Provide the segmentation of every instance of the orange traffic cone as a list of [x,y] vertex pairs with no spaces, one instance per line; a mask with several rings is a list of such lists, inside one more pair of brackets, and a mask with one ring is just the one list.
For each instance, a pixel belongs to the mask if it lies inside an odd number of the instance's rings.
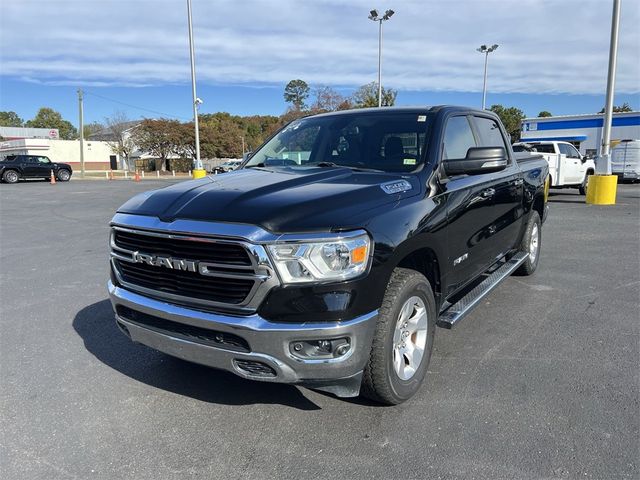
[[134,181],[136,182],[140,182],[140,176],[138,172],[138,170],[135,171]]
[[56,184],[56,181],[55,176],[53,170],[51,170],[50,180],[50,184],[52,185]]

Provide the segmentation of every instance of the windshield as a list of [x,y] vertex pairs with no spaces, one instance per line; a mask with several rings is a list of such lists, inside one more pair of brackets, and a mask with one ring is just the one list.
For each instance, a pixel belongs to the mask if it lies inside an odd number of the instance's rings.
[[293,122],[279,132],[261,148],[252,155],[245,167],[310,167],[314,166],[327,167],[342,166],[357,169],[390,172],[407,172],[415,170],[420,163],[425,148],[427,123],[425,114],[398,112],[364,112],[358,113],[304,118]]

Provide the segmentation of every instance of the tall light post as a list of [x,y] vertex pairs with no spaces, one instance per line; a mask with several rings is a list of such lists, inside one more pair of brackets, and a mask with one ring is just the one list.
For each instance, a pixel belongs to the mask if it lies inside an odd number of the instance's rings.
[[602,141],[600,153],[596,160],[596,174],[589,177],[587,187],[586,204],[610,205],[616,203],[617,183],[617,175],[612,175],[611,168],[610,150],[612,118],[615,87],[620,15],[620,0],[613,0],[608,70],[607,85]]
[[483,91],[482,102],[482,109],[484,110],[486,107],[486,92],[487,78],[488,56],[489,54],[497,49],[499,45],[494,43],[491,47],[483,44],[476,50],[479,52],[485,54],[484,71]]
[[188,26],[190,52],[191,74],[193,109],[195,135],[196,163],[193,172],[193,178],[201,178],[205,176],[206,172],[203,168],[202,162],[200,156],[199,133],[198,114],[198,108],[202,101],[196,96],[196,85],[195,62],[193,37],[192,18],[192,11],[191,0],[187,0]]
[[382,93],[381,74],[382,52],[382,23],[390,19],[395,12],[392,10],[386,10],[383,16],[380,17],[378,11],[375,9],[370,11],[370,15],[367,17],[371,20],[379,23],[379,41],[378,64],[378,107],[382,107]]

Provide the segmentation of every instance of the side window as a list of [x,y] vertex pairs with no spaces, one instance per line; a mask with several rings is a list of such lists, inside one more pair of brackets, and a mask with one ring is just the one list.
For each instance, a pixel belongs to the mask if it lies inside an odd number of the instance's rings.
[[534,148],[535,147],[537,152],[542,153],[546,153],[555,154],[555,150],[554,149],[553,144],[534,144]]
[[30,164],[34,164],[38,163],[38,157],[32,156],[28,156],[25,161]]
[[572,145],[568,146],[568,147],[571,153],[572,158],[580,158],[580,154],[578,150]]
[[465,116],[456,116],[448,119],[445,129],[443,155],[443,159],[464,159],[469,148],[476,147],[476,142],[467,117]]
[[48,164],[50,163],[50,159],[49,161],[48,157],[40,156],[41,157],[37,157],[39,163],[42,164]]
[[571,146],[566,144],[558,144],[558,146],[560,153],[566,155],[567,158],[576,158],[577,156],[575,149]]
[[486,147],[502,147],[506,149],[506,145],[501,133],[499,125],[492,119],[481,117],[474,117],[474,122],[477,128],[480,143],[479,146]]

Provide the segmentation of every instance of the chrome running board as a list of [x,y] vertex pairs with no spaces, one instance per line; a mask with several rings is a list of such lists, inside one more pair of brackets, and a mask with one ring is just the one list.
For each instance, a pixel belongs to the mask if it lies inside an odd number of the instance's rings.
[[490,274],[479,284],[458,301],[450,306],[440,314],[436,324],[440,327],[450,329],[462,320],[480,301],[509,276],[528,259],[529,253],[519,252]]

